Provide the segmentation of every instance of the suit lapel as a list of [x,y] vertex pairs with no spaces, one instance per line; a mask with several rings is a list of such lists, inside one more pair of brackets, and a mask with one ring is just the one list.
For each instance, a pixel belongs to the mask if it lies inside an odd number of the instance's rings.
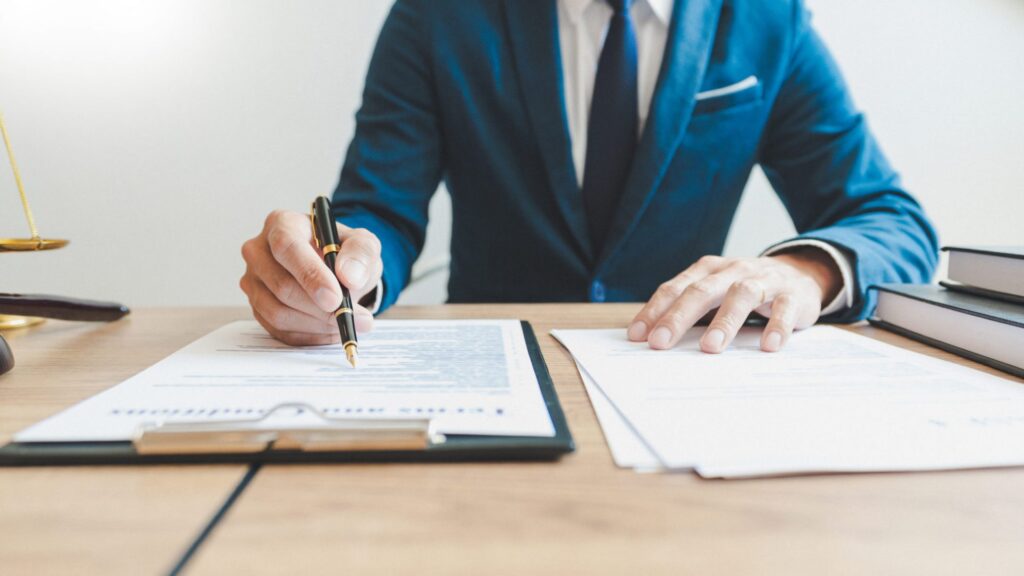
[[619,207],[613,218],[607,241],[598,260],[598,266],[606,265],[636,226],[658,187],[684,135],[695,103],[694,99],[704,74],[717,26],[722,0],[676,0],[672,15],[666,48],[650,110]]
[[564,86],[558,35],[557,1],[506,0],[507,31],[512,47],[516,69],[533,131],[536,135],[545,170],[558,207],[574,238],[581,253],[588,262],[593,260],[593,252],[589,240],[581,190],[576,180],[565,108]]

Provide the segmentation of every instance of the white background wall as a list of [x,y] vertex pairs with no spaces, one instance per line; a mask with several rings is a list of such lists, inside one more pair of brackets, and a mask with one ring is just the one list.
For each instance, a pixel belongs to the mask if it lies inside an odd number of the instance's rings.
[[[381,0],[312,1],[226,0],[0,0],[0,101],[42,234],[70,238],[69,248],[48,253],[0,254],[0,291],[43,292],[121,300],[133,306],[245,303],[236,283],[243,269],[238,250],[243,241],[257,232],[266,213],[277,207],[303,210],[314,195],[332,191],[345,147],[350,138],[368,56],[390,2]],[[1019,225],[1024,198],[1024,0],[810,0],[816,24],[836,54],[886,151],[936,222],[944,243],[1024,243]],[[755,173],[729,238],[727,254],[750,254],[792,233],[792,225],[762,177]],[[28,234],[7,165],[0,165],[0,237]],[[444,256],[449,218],[447,199],[438,195],[426,259],[433,263]],[[443,277],[435,277],[407,294],[405,301],[442,301]]]

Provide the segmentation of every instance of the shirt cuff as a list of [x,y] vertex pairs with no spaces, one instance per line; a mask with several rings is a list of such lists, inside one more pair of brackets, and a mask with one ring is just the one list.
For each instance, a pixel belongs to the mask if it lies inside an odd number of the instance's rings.
[[379,279],[377,284],[373,291],[364,296],[358,303],[368,309],[371,314],[376,315],[380,309],[383,299],[383,279]]
[[849,258],[832,245],[823,241],[811,239],[799,239],[778,244],[763,252],[761,256],[768,256],[799,247],[811,247],[821,249],[831,257],[839,269],[842,281],[842,288],[833,300],[821,310],[820,316],[825,316],[853,307],[853,267]]

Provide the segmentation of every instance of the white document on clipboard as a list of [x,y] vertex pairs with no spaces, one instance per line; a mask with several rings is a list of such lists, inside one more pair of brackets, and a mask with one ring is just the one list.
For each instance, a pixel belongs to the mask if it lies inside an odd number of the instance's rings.
[[[519,320],[377,320],[373,331],[360,336],[360,365],[356,370],[347,364],[341,346],[290,347],[273,339],[254,320],[232,323],[210,333],[135,376],[15,435],[17,442],[83,442],[131,440],[141,427],[158,423],[197,423],[235,419],[250,421],[267,415],[282,404],[302,403],[328,417],[350,419],[430,419],[439,434],[457,434],[552,437],[556,434],[534,371]],[[266,425],[280,425],[279,419]]]

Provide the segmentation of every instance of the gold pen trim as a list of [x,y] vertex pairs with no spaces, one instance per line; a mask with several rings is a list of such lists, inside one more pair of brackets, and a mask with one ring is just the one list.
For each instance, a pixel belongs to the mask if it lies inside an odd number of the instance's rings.
[[354,313],[354,311],[350,308],[346,307],[342,307],[335,311],[334,315],[337,317],[345,313]]
[[323,257],[330,253],[336,253],[340,250],[340,246],[337,244],[330,244],[322,247],[322,251]]
[[353,368],[356,368],[358,363],[358,352],[357,354],[358,347],[356,342],[351,340],[344,343],[343,345],[347,360]]
[[311,206],[310,213],[309,215],[312,233],[312,239],[315,245],[319,248],[319,240],[316,232],[315,213],[315,202]]

